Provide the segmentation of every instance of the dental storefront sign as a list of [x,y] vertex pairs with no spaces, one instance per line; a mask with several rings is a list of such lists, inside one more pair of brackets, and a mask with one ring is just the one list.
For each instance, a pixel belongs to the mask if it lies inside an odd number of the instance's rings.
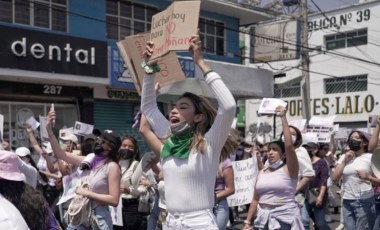
[[67,74],[89,76],[107,78],[108,74],[107,61],[107,43],[100,41],[69,36],[32,30],[22,29],[0,25],[0,30],[2,34],[0,38],[0,55],[2,62],[0,62],[0,67],[15,69]]

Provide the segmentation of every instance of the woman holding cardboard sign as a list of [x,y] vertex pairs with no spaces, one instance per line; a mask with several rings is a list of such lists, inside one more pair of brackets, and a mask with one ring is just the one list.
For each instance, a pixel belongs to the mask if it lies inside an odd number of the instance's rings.
[[[147,129],[141,132],[154,152],[160,156],[165,180],[165,192],[168,215],[163,229],[180,229],[185,228],[214,230],[218,229],[212,210],[215,203],[214,185],[218,170],[219,161],[222,149],[227,140],[229,131],[236,111],[236,104],[232,95],[218,74],[212,71],[203,58],[200,42],[199,35],[193,35],[190,40],[190,49],[194,62],[203,72],[207,83],[218,101],[218,112],[214,109],[206,98],[187,92],[180,96],[169,115],[169,122],[157,108],[153,72],[160,71],[151,66],[143,65],[146,74],[143,85],[141,109],[155,133]],[[144,54],[147,59],[152,55],[154,45],[149,41]],[[162,143],[160,138],[164,138],[169,136],[168,140]]]

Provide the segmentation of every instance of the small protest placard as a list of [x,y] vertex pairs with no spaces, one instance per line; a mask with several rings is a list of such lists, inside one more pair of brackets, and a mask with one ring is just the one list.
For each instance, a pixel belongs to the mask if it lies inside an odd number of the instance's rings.
[[246,160],[243,160],[232,162],[233,169],[234,173],[235,193],[227,198],[228,203],[230,207],[234,206],[238,206],[251,203],[253,197],[255,182],[256,184],[256,178],[258,173],[257,162],[256,157],[253,157]]
[[75,196],[76,195],[75,191],[77,186],[80,184],[81,180],[81,173],[83,173],[79,170],[78,170],[73,173],[69,175],[65,176],[64,176],[62,181],[64,190],[60,200],[58,201],[57,205],[61,204],[69,200]]
[[198,24],[200,9],[200,5],[201,1],[175,1],[165,10],[152,16],[150,39],[155,45],[153,54],[151,58],[153,60],[166,55],[170,51],[187,51],[189,48],[191,36],[197,33]]
[[72,127],[68,128],[60,129],[59,132],[59,138],[65,137],[71,134],[74,134],[74,128]]
[[[143,33],[126,37],[124,40],[118,42],[117,45],[123,58],[126,65],[129,73],[134,83],[136,89],[139,94],[141,94],[142,85],[144,76],[144,71],[140,66],[143,60],[143,52],[145,49],[146,43],[149,39],[149,33]],[[178,59],[175,52],[169,52],[167,55],[158,60],[157,64],[161,68],[160,72],[156,74],[156,82],[160,83],[160,86],[164,86],[175,82],[185,80],[185,77]]]
[[338,131],[335,134],[334,139],[337,140],[347,140],[348,136],[351,131],[352,130],[345,127],[340,127]]
[[76,121],[74,127],[74,134],[84,136],[90,134],[92,134],[93,128],[94,130],[94,125],[88,124],[82,122]]
[[308,124],[312,126],[332,126],[334,125],[334,121],[336,117],[335,114],[334,116],[324,117],[313,116],[310,120]]
[[39,115],[40,129],[40,136],[42,141],[45,141],[49,139],[48,134],[46,127],[46,117]]
[[3,140],[3,136],[4,126],[4,116],[0,114],[0,133],[1,131],[0,135],[2,141]]
[[275,109],[279,106],[287,107],[287,103],[284,101],[280,99],[276,98],[263,98],[260,105],[258,112],[259,115],[263,115],[268,114],[266,115],[276,114]]
[[122,209],[122,199],[120,195],[118,206],[117,207],[109,206],[109,209],[111,214],[113,225],[122,226],[123,226]]
[[375,128],[377,125],[377,115],[369,115],[368,122],[368,126],[371,128]]
[[332,126],[321,126],[313,125],[315,126],[309,125],[308,124],[306,131],[308,133],[316,133],[318,138],[318,142],[327,143],[325,142],[329,143],[331,138],[331,135],[334,129],[334,127]]
[[302,132],[304,131],[307,119],[306,121],[306,119],[303,119],[299,120],[293,120],[289,121],[289,125],[291,125],[297,128],[298,129]]
[[29,118],[24,122],[26,123],[28,127],[32,128],[32,130],[36,130],[40,125],[40,123],[38,121],[37,122],[33,116]]

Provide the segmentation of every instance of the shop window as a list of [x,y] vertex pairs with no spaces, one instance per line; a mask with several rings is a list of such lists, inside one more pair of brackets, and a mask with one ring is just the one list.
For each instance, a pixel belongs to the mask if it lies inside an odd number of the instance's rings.
[[10,23],[28,25],[53,30],[67,32],[67,0],[40,0],[36,1],[14,0],[0,0],[0,21]]
[[[11,146],[14,150],[15,149],[22,146],[29,147],[29,142],[25,128],[25,121],[31,117],[34,117],[35,120],[40,122],[39,116],[45,116],[50,108],[51,104],[35,103],[9,102],[0,102],[0,114],[4,116],[3,138],[10,140]],[[78,121],[78,113],[77,109],[75,105],[65,104],[55,104],[55,110],[57,114],[57,118],[55,124],[55,130],[57,136],[59,129],[73,127],[76,121]],[[40,126],[34,132],[37,139],[41,141]]]
[[150,6],[129,1],[107,0],[106,9],[107,38],[116,40],[120,40],[127,36],[129,36],[151,30],[151,21],[153,15],[159,12],[157,8]]
[[277,98],[293,97],[297,97],[301,96],[301,87],[299,82],[292,85],[284,87],[279,87],[278,84],[275,84],[274,87],[274,97]]
[[362,45],[366,45],[368,42],[368,31],[366,27],[365,29],[355,30],[353,31],[341,32],[337,34],[329,35],[325,36],[326,50],[331,50],[349,47],[353,47]]
[[324,89],[326,94],[341,93],[350,92],[354,92],[367,91],[367,86],[368,84],[367,79],[367,75],[359,75],[357,76],[343,77],[328,79],[324,79]]
[[199,21],[200,34],[203,45],[205,48],[207,53],[210,53],[218,55],[224,56],[225,52],[225,25],[223,22],[219,22],[214,20],[202,18],[200,18]]

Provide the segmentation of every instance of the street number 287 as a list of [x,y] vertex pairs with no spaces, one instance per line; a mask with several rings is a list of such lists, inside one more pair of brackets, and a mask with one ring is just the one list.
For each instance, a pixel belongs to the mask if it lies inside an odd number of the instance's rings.
[[43,85],[43,92],[44,94],[55,95],[60,95],[62,90],[62,86],[54,85]]

